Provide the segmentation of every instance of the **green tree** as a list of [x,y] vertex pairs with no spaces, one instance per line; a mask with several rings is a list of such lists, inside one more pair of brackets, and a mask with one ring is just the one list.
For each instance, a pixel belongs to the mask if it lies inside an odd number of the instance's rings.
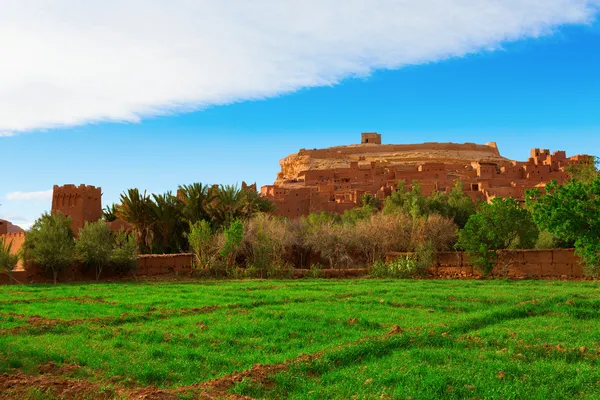
[[31,229],[26,236],[24,246],[26,259],[30,260],[43,268],[47,271],[51,271],[53,276],[53,282],[56,283],[58,274],[63,271],[71,265],[74,259],[74,254],[75,244],[72,231],[70,227],[71,219],[66,217],[59,213],[55,215],[45,213],[34,223]]
[[5,237],[0,236],[0,273],[8,274],[11,284],[13,280],[13,271],[16,267],[18,263],[19,259],[19,254],[12,251],[12,241],[7,241]]
[[98,280],[104,268],[109,264],[111,254],[113,250],[114,242],[113,236],[107,224],[101,220],[96,222],[86,222],[83,228],[79,232],[79,236],[75,241],[75,253],[76,259],[82,263],[85,267],[94,269],[96,280]]
[[574,244],[578,255],[583,259],[588,275],[596,276],[600,275],[600,176],[596,176],[594,180],[588,183],[583,180],[572,180],[564,185],[559,185],[554,181],[548,184],[544,194],[538,189],[527,191],[527,203],[532,212],[535,221],[541,228],[550,232],[560,239]]
[[491,272],[497,261],[497,255],[496,250],[514,248],[531,248],[535,243],[539,234],[538,229],[529,211],[521,207],[517,201],[511,198],[504,199],[496,196],[490,204],[481,204],[477,212],[471,216],[463,229],[459,231],[459,238],[456,246],[465,250],[474,266],[487,275]]

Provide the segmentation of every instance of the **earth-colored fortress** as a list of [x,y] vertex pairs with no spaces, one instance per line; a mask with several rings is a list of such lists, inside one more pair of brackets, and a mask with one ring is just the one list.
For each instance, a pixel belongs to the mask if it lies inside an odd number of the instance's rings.
[[430,194],[434,191],[450,191],[457,181],[461,182],[465,192],[474,200],[488,201],[497,196],[524,200],[526,190],[536,187],[542,187],[552,180],[564,182],[569,176],[565,169],[570,164],[589,163],[592,158],[586,154],[568,157],[564,151],[551,152],[547,149],[532,149],[528,160],[524,162],[513,161],[501,156],[495,143],[480,144],[429,143],[404,145],[382,144],[381,135],[376,133],[363,133],[361,144],[309,150],[301,149],[298,153],[290,155],[280,161],[281,169],[274,184],[261,187],[261,194],[275,202],[277,209],[276,214],[292,218],[320,211],[342,213],[359,205],[363,194],[371,194],[381,199],[388,197],[402,180],[410,188],[413,182],[418,181],[424,194]]

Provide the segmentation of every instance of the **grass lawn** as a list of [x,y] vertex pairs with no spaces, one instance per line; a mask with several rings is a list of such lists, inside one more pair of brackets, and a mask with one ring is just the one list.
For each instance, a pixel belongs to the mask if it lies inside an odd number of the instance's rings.
[[600,398],[600,284],[584,282],[541,281],[364,280],[242,281],[174,282],[11,286],[0,286],[0,374],[0,398],[132,398],[146,394],[156,399],[227,398],[312,398],[407,399],[457,398],[546,399]]

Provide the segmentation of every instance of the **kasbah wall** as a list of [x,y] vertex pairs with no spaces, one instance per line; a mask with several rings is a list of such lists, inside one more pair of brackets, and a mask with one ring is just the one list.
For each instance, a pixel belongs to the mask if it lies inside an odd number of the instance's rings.
[[[586,154],[567,158],[564,150],[552,153],[548,150],[532,149],[527,162],[511,161],[501,156],[495,144],[478,145],[474,144],[432,143],[409,145],[384,145],[379,133],[363,133],[359,145],[342,146],[326,149],[302,150],[281,160],[282,169],[275,184],[261,187],[261,195],[270,198],[277,206],[275,214],[292,218],[320,211],[341,212],[358,206],[363,194],[369,193],[383,199],[391,194],[400,181],[404,181],[409,189],[413,181],[419,181],[425,195],[437,190],[449,192],[457,180],[462,182],[463,190],[475,200],[490,201],[494,196],[513,197],[523,201],[525,190],[543,186],[552,179],[562,182],[569,178],[565,168],[570,164],[591,162],[592,158]],[[494,271],[496,275],[520,277],[526,276],[579,278],[584,274],[573,250],[507,252],[513,261],[502,261],[501,265],[510,265],[509,269],[497,267]],[[102,217],[101,187],[69,185],[53,187],[52,213],[60,212],[72,219],[71,228],[76,235],[86,221],[95,222]],[[170,273],[191,273],[193,260],[190,254],[139,256],[137,275],[156,275]],[[478,276],[464,255],[459,253],[442,253],[432,270],[437,276]],[[19,252],[27,234],[7,221],[0,220],[0,239],[13,243],[12,252]],[[27,283],[40,277],[33,266],[24,266],[20,263],[15,272],[15,278]],[[66,273],[68,280],[86,279],[76,265]],[[125,225],[123,221],[111,222],[111,229],[118,230]],[[256,186],[244,184],[242,188],[256,190]],[[1,283],[6,277],[0,276]]]

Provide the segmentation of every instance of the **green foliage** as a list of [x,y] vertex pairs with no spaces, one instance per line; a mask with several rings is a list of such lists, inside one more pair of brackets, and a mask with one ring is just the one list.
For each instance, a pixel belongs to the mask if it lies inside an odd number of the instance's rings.
[[497,260],[496,250],[514,248],[531,248],[537,240],[539,232],[528,210],[521,208],[520,204],[512,198],[504,199],[497,197],[492,200],[491,204],[481,204],[476,214],[471,216],[465,226],[459,233],[457,247],[465,250],[474,266],[485,274],[489,274],[495,265]]
[[362,207],[369,207],[372,209],[380,209],[382,205],[381,200],[378,198],[370,194],[365,194],[361,197],[361,201],[360,203]]
[[473,215],[476,211],[476,206],[469,196],[465,194],[462,188],[462,182],[457,181],[451,192],[447,194],[443,192],[436,192],[426,199],[426,207],[429,213],[436,213],[446,218],[449,218],[453,220],[459,228],[463,228],[466,224],[471,215]]
[[215,191],[207,185],[203,185],[202,183],[194,183],[189,185],[183,185],[179,186],[178,193],[183,203],[183,208],[182,212],[184,219],[193,225],[200,221],[208,221],[210,218],[209,208],[211,203],[215,197]]
[[74,259],[75,244],[70,226],[71,222],[70,218],[64,217],[61,213],[54,215],[45,213],[35,222],[26,237],[24,246],[26,259],[30,260],[46,270],[52,272],[54,284],[56,283],[58,274],[71,265]]
[[573,180],[564,185],[559,185],[554,181],[546,186],[546,194],[542,194],[538,188],[527,192],[527,201],[536,222],[541,228],[550,232],[560,239],[565,241],[574,243],[577,253],[583,260],[586,266],[586,272],[592,276],[598,276],[600,272],[600,176],[597,176],[594,180],[588,183],[582,180]]
[[116,220],[118,211],[117,210],[117,206],[114,204],[110,205],[107,205],[102,211],[102,219],[106,222],[112,222]]
[[540,230],[538,238],[534,247],[536,249],[547,249],[566,248],[570,248],[574,246],[570,243],[562,240],[552,233],[546,230]]
[[412,187],[410,191],[407,190],[404,181],[398,183],[397,188],[391,195],[386,198],[384,203],[383,212],[388,214],[401,212],[409,214],[415,218],[427,214],[425,197],[421,193],[421,187],[418,181],[413,182]]
[[134,226],[136,237],[136,241],[139,253],[146,253],[151,252],[154,236],[153,232],[154,216],[151,198],[145,192],[141,193],[137,188],[130,189],[125,193],[121,194],[120,201],[121,203],[117,210],[117,216]]
[[109,260],[109,266],[115,271],[119,273],[125,273],[135,269],[137,260],[136,243],[135,237],[122,230],[113,234],[113,246]]
[[199,220],[191,226],[190,231],[187,237],[190,247],[194,253],[198,268],[199,267],[206,268],[210,268],[218,255],[218,249],[215,240],[215,236],[209,222],[205,220]]
[[402,180],[398,185],[396,190],[390,196],[386,198],[384,203],[383,212],[387,214],[400,213],[407,213],[414,217],[425,216],[436,214],[446,218],[452,219],[459,228],[463,228],[470,216],[475,213],[476,206],[468,195],[465,194],[462,188],[462,182],[457,181],[450,193],[435,191],[429,196],[425,196],[421,194],[421,188],[418,182],[414,182],[410,191],[407,190],[405,184]]
[[375,262],[370,269],[370,275],[380,278],[409,278],[423,275],[427,269],[433,265],[435,250],[433,244],[429,242],[421,246],[414,253],[406,253],[387,263],[381,260]]
[[369,204],[367,204],[360,207],[351,209],[344,212],[339,220],[344,224],[355,225],[358,221],[365,220],[369,218],[375,214],[379,210],[376,208]]
[[232,221],[230,225],[224,231],[224,235],[225,241],[223,247],[220,252],[221,257],[232,258],[235,256],[235,252],[239,249],[243,239],[244,227],[241,221],[236,219]]
[[153,235],[155,240],[153,247],[153,252],[162,253],[177,253],[182,251],[187,248],[187,243],[184,243],[184,233],[187,227],[183,218],[184,203],[175,196],[172,195],[170,191],[162,195],[152,194],[153,201],[149,203],[153,221],[152,225]]
[[96,280],[98,280],[104,268],[109,264],[114,242],[113,236],[107,224],[101,220],[96,222],[85,222],[84,227],[80,229],[79,236],[75,242],[75,258],[79,261],[86,267],[95,269]]
[[600,158],[594,156],[590,163],[586,163],[572,164],[567,167],[566,170],[570,175],[572,179],[582,182],[586,184],[591,184],[598,177],[600,173],[599,169],[600,163]]
[[12,241],[8,242],[3,236],[0,236],[0,273],[8,274],[12,282],[12,272],[16,267],[18,263],[19,259],[19,254],[13,254],[12,247]]

